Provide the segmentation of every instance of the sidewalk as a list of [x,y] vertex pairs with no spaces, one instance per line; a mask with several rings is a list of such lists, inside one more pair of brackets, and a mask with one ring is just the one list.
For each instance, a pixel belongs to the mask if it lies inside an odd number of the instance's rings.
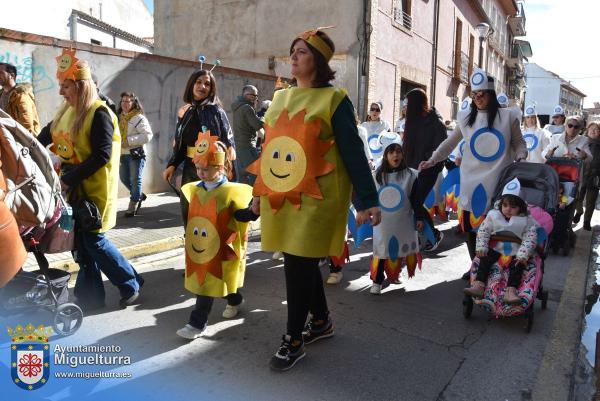
[[[166,251],[183,246],[183,238],[184,232],[180,212],[179,199],[174,193],[158,193],[156,194],[148,194],[148,198],[143,204],[139,214],[132,218],[124,218],[124,212],[128,206],[129,198],[119,198],[118,205],[117,225],[108,232],[107,236],[128,259]],[[46,255],[51,267],[65,269],[71,272],[76,272],[80,267],[74,262],[70,252]],[[38,268],[33,254],[29,254],[28,258],[24,267],[27,271]],[[251,227],[249,236],[257,235],[259,225],[255,222]]]

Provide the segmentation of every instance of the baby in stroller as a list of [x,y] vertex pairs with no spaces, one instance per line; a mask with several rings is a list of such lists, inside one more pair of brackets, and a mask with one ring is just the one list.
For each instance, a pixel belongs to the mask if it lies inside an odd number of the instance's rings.
[[[503,299],[506,304],[519,304],[521,300],[517,293],[517,289],[521,281],[522,274],[528,263],[535,253],[537,242],[537,237],[538,224],[528,213],[526,202],[522,198],[520,192],[521,185],[516,177],[504,187],[500,200],[496,205],[494,209],[489,211],[484,221],[478,229],[476,243],[476,254],[479,259],[479,266],[477,272],[476,279],[470,287],[464,289],[464,294],[475,297],[480,297],[484,295],[485,286],[491,267],[502,258],[511,258],[509,265],[509,273],[507,286]],[[490,241],[492,236],[502,236],[502,241]]]

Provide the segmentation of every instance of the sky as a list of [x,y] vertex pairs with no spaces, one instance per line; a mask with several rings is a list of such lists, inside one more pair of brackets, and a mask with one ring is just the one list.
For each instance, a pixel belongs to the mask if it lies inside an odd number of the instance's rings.
[[600,102],[600,53],[598,49],[598,27],[600,23],[600,0],[525,0],[526,28],[527,35],[524,39],[530,42],[533,54],[529,61],[536,63],[542,67],[559,75],[587,95],[585,99],[584,107],[592,107],[594,101]]
[[152,14],[153,14],[154,8],[154,0],[143,0],[146,5]]

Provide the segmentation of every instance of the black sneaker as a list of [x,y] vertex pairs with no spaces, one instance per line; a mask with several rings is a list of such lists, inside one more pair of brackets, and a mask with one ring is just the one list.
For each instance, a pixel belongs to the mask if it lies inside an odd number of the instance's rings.
[[315,324],[315,320],[309,320],[302,333],[304,344],[307,345],[312,343],[318,340],[332,337],[334,335],[333,322],[329,317],[325,322],[319,325]]
[[580,213],[576,213],[574,216],[573,220],[572,221],[573,224],[578,224],[580,220],[582,214]]
[[443,232],[436,230],[435,237],[436,235],[436,243],[432,244],[428,241],[424,248],[422,249],[426,252],[429,252],[434,251],[438,247],[442,240],[443,240],[444,236]]
[[282,342],[279,349],[271,359],[270,364],[271,369],[279,371],[286,371],[290,369],[301,359],[305,356],[304,346],[303,342],[296,346],[292,345],[291,336],[285,334],[282,338]]
[[126,298],[125,297],[121,298],[119,302],[119,306],[124,309],[125,308],[134,304],[134,303],[138,298],[140,294],[138,290],[130,296]]

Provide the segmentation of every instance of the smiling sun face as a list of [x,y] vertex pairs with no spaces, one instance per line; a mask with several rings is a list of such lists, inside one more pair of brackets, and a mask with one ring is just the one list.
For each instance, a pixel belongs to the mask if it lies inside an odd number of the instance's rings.
[[306,173],[307,162],[306,155],[302,146],[297,140],[287,137],[277,137],[268,143],[264,149],[265,155],[261,164],[261,175],[266,186],[278,192],[288,192],[294,189],[300,184]]
[[199,132],[198,137],[195,143],[196,150],[194,156],[192,160],[195,164],[199,163],[202,167],[206,167],[209,161],[208,158],[211,149],[214,151],[218,151],[218,147],[217,143],[219,139],[217,136],[211,136],[210,130],[203,132]]
[[61,83],[63,81],[66,79],[75,79],[74,75],[77,68],[76,64],[79,60],[75,56],[75,49],[63,49],[62,54],[56,57],[57,65],[57,77]]
[[300,111],[290,120],[287,110],[283,110],[274,126],[265,125],[265,135],[267,139],[264,145],[260,159],[246,169],[257,176],[253,192],[255,196],[266,195],[269,199],[272,211],[276,213],[283,205],[286,198],[295,208],[300,209],[302,194],[318,199],[324,199],[316,178],[328,174],[336,167],[324,159],[324,155],[328,152],[333,145],[333,140],[319,140],[321,120],[317,119],[308,122],[304,121],[306,110]]
[[217,200],[213,197],[203,205],[196,194],[190,203],[185,236],[186,262],[186,277],[191,277],[195,272],[197,281],[202,285],[205,281],[207,272],[221,280],[223,275],[222,266],[222,261],[239,259],[230,245],[236,237],[236,233],[227,227],[231,219],[231,214],[228,208],[224,208],[221,212],[217,212]]
[[72,142],[68,133],[64,132],[60,132],[52,136],[54,145],[52,150],[61,158],[61,160],[67,163],[75,164],[77,163],[77,159]]

